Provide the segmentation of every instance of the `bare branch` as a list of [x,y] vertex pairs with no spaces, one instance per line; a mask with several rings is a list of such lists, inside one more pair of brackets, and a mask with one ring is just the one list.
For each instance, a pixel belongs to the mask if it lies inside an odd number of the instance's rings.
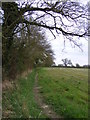
[[[27,24],[34,25],[49,29],[50,31],[55,30],[56,30],[57,33],[61,33],[65,36],[74,36],[85,37],[83,36],[87,35],[87,30],[85,28],[84,23],[85,25],[85,20],[87,17],[87,11],[86,11],[84,6],[81,5],[77,2],[72,2],[71,0],[67,0],[65,1],[58,1],[50,3],[51,2],[42,1],[44,2],[36,1],[31,1],[25,4],[24,2],[22,5],[23,6],[24,4],[24,7],[19,8],[19,14],[17,19],[9,26],[7,28],[5,31],[7,33],[11,28],[17,24],[21,23],[23,22]],[[50,17],[50,20],[54,22],[53,23],[52,25],[46,23],[47,15],[51,16]],[[29,15],[31,16],[36,15],[36,17],[33,17],[32,21],[30,21],[24,17],[28,16]],[[24,14],[27,12],[29,12],[28,14]],[[37,7],[33,5],[36,4],[37,6]],[[42,12],[42,14],[38,13],[41,12]],[[14,34],[16,33],[15,31]],[[43,21],[42,19],[43,17]]]

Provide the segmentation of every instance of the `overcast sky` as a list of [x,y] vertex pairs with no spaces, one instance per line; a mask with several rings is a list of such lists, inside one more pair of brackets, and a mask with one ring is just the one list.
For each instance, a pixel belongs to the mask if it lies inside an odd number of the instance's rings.
[[[67,39],[65,48],[63,51],[64,45],[64,40],[62,36],[62,35],[58,37],[55,39],[53,39],[53,36],[48,32],[46,32],[46,33],[48,40],[49,41],[50,41],[52,48],[55,54],[55,61],[56,65],[61,64],[62,64],[62,59],[67,58],[71,60],[74,66],[76,63],[77,63],[81,65],[89,64],[88,63],[88,41],[86,39],[82,38],[80,40],[82,44],[82,47],[81,48],[83,49],[83,53],[78,47],[72,48],[72,47],[69,41]],[[82,0],[77,0],[84,4],[86,4],[88,0],[84,0],[86,1]]]
[[80,40],[82,44],[82,47],[80,47],[84,50],[82,51],[77,47],[73,48],[68,40],[66,41],[66,45],[64,49],[64,43],[62,35],[56,38],[57,39],[53,39],[53,38],[50,34],[50,33],[46,36],[48,36],[48,41],[50,41],[52,48],[55,54],[55,61],[56,65],[61,64],[62,64],[62,61],[61,60],[65,58],[67,58],[71,60],[74,66],[76,63],[80,63],[78,64],[83,65],[88,64],[88,41],[86,39],[82,38]]

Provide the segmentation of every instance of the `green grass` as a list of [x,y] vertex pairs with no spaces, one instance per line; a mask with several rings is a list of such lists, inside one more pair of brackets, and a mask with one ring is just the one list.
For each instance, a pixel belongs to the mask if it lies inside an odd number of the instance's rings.
[[34,95],[33,90],[35,79],[36,71],[34,70],[33,69],[32,73],[30,73],[27,77],[27,79],[23,78],[18,79],[14,84],[15,84],[13,89],[8,89],[4,91],[3,92],[3,114],[4,116],[2,117],[17,118],[41,118],[45,117],[44,118],[46,117],[41,113],[41,110],[36,103],[34,99]]
[[38,71],[39,87],[40,85],[41,87],[40,92],[42,96],[43,96],[46,103],[52,106],[53,110],[58,114],[63,116],[67,118],[87,118],[88,116],[88,71],[87,69],[83,69],[65,68],[59,69],[61,68],[43,68]]

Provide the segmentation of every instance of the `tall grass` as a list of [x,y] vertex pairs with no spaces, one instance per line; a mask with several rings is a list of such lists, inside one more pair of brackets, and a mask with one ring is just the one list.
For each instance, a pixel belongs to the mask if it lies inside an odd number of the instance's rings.
[[18,79],[17,81],[12,84],[14,84],[13,89],[8,89],[3,91],[3,117],[14,118],[44,118],[42,117],[46,118],[45,117],[42,113],[41,109],[39,107],[36,103],[35,99],[34,98],[34,94],[33,90],[35,79],[36,71],[34,70],[33,69],[32,73],[30,73],[27,77]]

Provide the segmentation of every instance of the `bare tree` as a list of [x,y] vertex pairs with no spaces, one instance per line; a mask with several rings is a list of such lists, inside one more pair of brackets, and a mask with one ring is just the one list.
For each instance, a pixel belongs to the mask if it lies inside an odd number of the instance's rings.
[[67,67],[68,63],[68,59],[66,58],[64,59],[62,59],[64,66]]
[[72,61],[67,59],[67,58],[63,59],[62,59],[64,66],[68,67],[66,66],[68,65],[73,66],[72,62],[70,62]]
[[[11,17],[16,19],[12,20],[14,21],[11,21],[10,25],[7,26],[9,27],[5,27],[4,34],[5,32],[4,36],[8,31],[12,31],[12,28],[14,28],[13,34],[14,34],[18,33],[21,29],[19,25],[19,24],[23,22],[25,24],[24,28],[25,26],[26,28],[27,24],[34,25],[49,29],[50,31],[53,35],[55,38],[54,30],[55,30],[57,34],[61,34],[65,36],[65,38],[69,39],[70,42],[79,47],[80,47],[80,44],[75,40],[80,37],[85,37],[83,36],[87,35],[87,27],[88,27],[86,23],[86,19],[88,19],[88,15],[87,11],[88,8],[78,2],[69,0],[51,1],[53,0],[46,1],[48,0],[30,0],[29,2],[25,2],[20,4],[20,2],[18,2],[18,7],[13,6],[13,11],[14,9],[12,16],[9,16],[10,13],[8,13],[8,15],[9,17],[5,18],[7,20],[4,22],[9,22]],[[31,16],[32,18],[32,20],[28,19],[29,17],[27,16]],[[3,7],[4,5],[9,3],[3,3]],[[3,9],[4,11],[5,13],[5,9]],[[12,17],[15,16],[17,17]],[[9,7],[8,9],[10,9]],[[75,35],[75,39],[74,37]]]
[[[80,49],[80,43],[78,38],[87,36],[88,35],[88,30],[89,26],[87,25],[88,13],[88,7],[83,5],[78,2],[70,0],[59,0],[61,1],[55,0],[32,0],[26,1],[28,2],[19,2],[21,1],[15,2],[2,2],[2,11],[3,11],[1,16],[2,18],[2,38],[3,36],[2,42],[3,52],[2,50],[3,60],[3,68],[8,62],[9,64],[10,56],[11,52],[12,54],[12,47],[14,43],[14,35],[19,35],[21,30],[25,29],[27,34],[28,30],[28,25],[33,26],[38,26],[47,29],[51,32],[54,37],[56,37],[55,31],[58,34],[62,34],[65,38],[64,43],[64,45],[67,38],[70,42],[72,44],[79,47]],[[20,25],[23,24],[23,27]]]

